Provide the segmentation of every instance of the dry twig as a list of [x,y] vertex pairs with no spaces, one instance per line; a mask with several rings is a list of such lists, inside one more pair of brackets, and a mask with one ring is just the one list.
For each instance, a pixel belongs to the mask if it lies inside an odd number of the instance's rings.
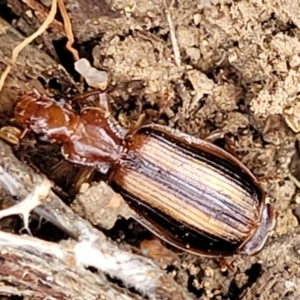
[[14,65],[19,54],[26,46],[30,44],[33,40],[44,32],[52,22],[54,19],[55,15],[57,11],[57,0],[52,0],[52,5],[49,14],[47,18],[37,31],[36,31],[31,35],[25,39],[13,49],[11,60],[11,63],[7,65],[4,71],[1,75],[0,80],[0,92],[2,91],[5,81],[13,65]]

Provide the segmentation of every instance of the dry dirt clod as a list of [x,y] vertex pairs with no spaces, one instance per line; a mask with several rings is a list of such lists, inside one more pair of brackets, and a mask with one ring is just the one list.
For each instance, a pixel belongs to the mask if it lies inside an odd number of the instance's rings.
[[300,99],[296,98],[294,101],[284,108],[283,112],[283,116],[287,124],[295,133],[299,133],[300,131]]
[[103,181],[89,186],[85,185],[82,186],[74,201],[72,205],[73,210],[96,226],[99,226],[106,229],[110,229],[113,227],[119,216],[126,218],[132,217],[133,213],[131,210],[121,197],[121,196],[117,194]]

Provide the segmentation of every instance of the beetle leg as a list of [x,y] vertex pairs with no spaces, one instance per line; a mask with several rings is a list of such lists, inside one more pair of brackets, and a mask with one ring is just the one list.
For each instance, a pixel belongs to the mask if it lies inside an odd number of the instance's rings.
[[131,127],[128,132],[128,134],[131,134],[141,127],[144,123],[145,125],[145,120],[146,116],[145,114],[141,114],[138,118],[138,119]]
[[84,168],[80,168],[80,169],[77,173],[73,183],[69,191],[69,193],[71,196],[72,197],[76,195],[79,191],[82,184],[90,182],[95,173],[95,171],[93,168],[89,167],[82,167]]
[[111,114],[112,114],[112,109],[110,104],[108,100],[107,94],[102,92],[103,93],[99,93],[99,100],[97,104],[97,106],[98,106],[103,109],[107,112]]
[[100,90],[94,90],[86,92],[85,92],[81,94],[79,94],[74,97],[73,97],[72,101],[81,101],[85,99],[90,96],[98,94],[102,93],[101,92]]
[[[273,175],[275,176],[267,176],[259,177],[258,180],[260,182],[275,181],[282,179],[283,178],[281,178],[277,175]],[[296,186],[298,185],[292,180]],[[288,177],[290,178],[289,174]]]
[[155,121],[158,121],[161,116],[166,110],[170,105],[171,100],[171,96],[169,92],[169,89],[165,88],[167,89],[164,89],[162,98],[160,102],[159,109],[157,116],[155,119]]
[[211,133],[207,136],[203,137],[202,139],[206,141],[214,144],[215,143],[219,140],[222,139],[224,139],[225,133],[221,131],[217,130]]
[[20,138],[20,140],[24,139],[24,138],[29,131],[29,128],[25,128],[22,132]]
[[82,101],[83,100],[91,96],[99,94],[99,99],[97,103],[96,101],[96,107],[100,108],[105,111],[111,113],[112,111],[110,104],[107,98],[107,93],[103,92],[102,92],[99,90],[95,90],[87,92],[86,92],[77,96],[76,96],[71,100],[74,102]]
[[224,132],[217,130],[205,137],[203,139],[208,142],[215,144],[220,140],[224,140],[225,142],[225,148],[229,153],[238,158],[237,154],[233,148],[230,139],[226,136]]
[[221,257],[221,258],[218,259],[221,269],[222,272],[225,272],[229,270],[231,272],[233,272],[234,271],[230,264],[228,263],[227,263],[226,259]]
[[[96,94],[99,94],[99,99],[97,103],[96,102],[96,107],[100,108],[102,110],[107,113],[108,120],[109,119],[111,119],[112,114],[112,110],[109,100],[108,102],[108,97],[107,93],[99,91],[90,91],[73,98],[73,101],[79,101],[83,100],[83,99]],[[127,133],[132,133],[139,128],[145,123],[145,119],[146,115],[145,114],[141,114],[138,118],[138,119],[133,125],[130,129],[129,132],[121,127],[115,120],[111,122],[113,123],[115,127],[119,127],[120,135],[121,133],[122,137],[123,137],[125,130],[127,135]]]
[[232,144],[230,140],[227,136],[224,137],[225,141],[225,149],[231,154],[237,158],[238,158],[238,156],[236,152],[232,146]]

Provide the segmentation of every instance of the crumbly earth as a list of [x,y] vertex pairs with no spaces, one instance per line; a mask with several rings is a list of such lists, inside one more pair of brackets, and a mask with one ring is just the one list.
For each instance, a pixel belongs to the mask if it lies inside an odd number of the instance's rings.
[[[149,122],[156,122],[170,126],[199,137],[218,129],[228,133],[233,146],[242,162],[259,177],[264,177],[262,183],[267,195],[277,212],[277,226],[263,251],[254,257],[249,257],[237,255],[227,260],[232,269],[223,273],[218,261],[180,253],[180,260],[173,264],[165,266],[175,279],[199,299],[261,299],[300,299],[300,230],[298,220],[300,216],[300,202],[298,192],[289,175],[299,176],[298,135],[300,128],[299,97],[300,83],[300,21],[299,16],[300,2],[293,0],[271,0],[267,1],[251,0],[230,1],[206,0],[165,1],[161,0],[116,0],[106,1],[67,0],[66,4],[72,19],[76,45],[81,57],[87,57],[94,67],[107,70],[111,78],[109,89],[116,119],[125,127],[135,121],[142,112],[146,112]],[[108,233],[112,238],[138,244],[146,237],[145,230],[131,221],[121,220]],[[70,58],[57,41],[61,38],[61,27],[53,27],[41,43],[48,39],[55,41],[57,54],[64,66],[74,75],[68,62]],[[36,22],[31,22],[29,27],[25,15],[15,25],[25,33],[36,27]],[[8,1],[14,13],[19,16],[18,5],[34,10],[26,1]],[[43,170],[47,170],[41,159],[33,162]],[[51,54],[54,50],[43,44],[46,51]],[[43,157],[44,144],[38,153]],[[160,108],[164,112],[157,118]],[[171,33],[172,23],[176,31]],[[172,34],[176,36],[172,42]],[[41,15],[36,13],[33,18]]]

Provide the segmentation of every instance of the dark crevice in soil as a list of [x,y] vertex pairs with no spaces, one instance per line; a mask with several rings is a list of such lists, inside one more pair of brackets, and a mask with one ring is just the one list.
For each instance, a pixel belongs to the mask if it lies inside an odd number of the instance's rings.
[[159,26],[155,26],[155,27],[150,28],[148,31],[152,34],[158,37],[164,41],[167,42],[169,39],[169,31],[164,33],[164,28],[163,28]]
[[115,224],[113,228],[109,230],[102,229],[103,233],[107,235],[113,240],[115,241],[122,240],[122,242],[125,242],[133,246],[134,246],[138,247],[140,242],[141,241],[147,239],[151,239],[152,235],[151,233],[150,233],[138,223],[132,220],[127,220],[123,218],[120,218]]
[[142,298],[146,300],[150,298],[146,296],[141,294],[140,292],[133,288],[127,287],[124,285],[122,281],[115,278],[113,278],[108,275],[106,275],[106,277],[109,281],[123,289],[125,290],[123,291],[128,291],[132,293],[133,294],[140,295],[138,296],[144,297]]
[[66,234],[58,228],[49,222],[41,221],[41,225],[38,220],[35,220],[30,223],[30,228],[33,235],[38,238],[49,241],[50,242],[59,242],[62,240],[67,239],[69,238],[67,234]]
[[[53,45],[60,61],[60,64],[73,76],[75,80],[77,80],[81,77],[80,76],[75,70],[74,65],[74,58],[71,52],[67,50],[66,46],[67,42],[67,38],[64,37],[64,38],[54,41],[53,39]],[[74,43],[73,48],[76,48],[76,44],[75,45]]]
[[50,88],[51,88],[60,92],[60,93],[64,92],[62,90],[62,86],[60,82],[57,82],[59,81],[55,78],[51,78],[53,79],[50,79],[48,84]]
[[7,2],[6,0],[0,0],[0,16],[9,23],[11,24],[14,19],[18,18],[18,16],[8,7]]
[[230,284],[228,292],[228,296],[230,300],[234,300],[239,299],[241,292],[241,291],[237,284],[235,280],[232,280]]
[[[102,38],[101,34],[100,36],[97,36],[97,38],[89,40],[89,41],[81,43],[75,46],[77,49],[81,58],[86,58],[92,65],[93,63],[94,58],[92,49],[93,50],[95,46],[100,45]],[[98,59],[102,60],[99,58],[98,58]]]
[[230,300],[233,300],[240,299],[244,292],[254,284],[262,274],[262,265],[258,263],[254,263],[249,269],[244,272],[248,276],[248,280],[243,286],[239,288],[234,278],[233,280],[232,280],[229,287],[228,296]]
[[293,37],[295,36],[295,32],[293,31],[297,30],[297,26],[291,21],[286,23],[287,22],[283,22],[276,17],[275,13],[272,13],[269,19],[261,23],[261,26],[264,28],[269,28],[273,29],[272,31],[272,35],[275,35],[281,32],[288,35],[289,36]]
[[248,277],[248,284],[251,285],[256,282],[258,278],[262,275],[262,265],[258,263],[254,263],[249,269],[245,271],[245,273]]
[[187,286],[189,291],[193,294],[198,298],[201,298],[204,292],[204,289],[203,288],[197,289],[194,285],[193,283],[196,278],[195,276],[191,275],[190,277],[189,275]]

